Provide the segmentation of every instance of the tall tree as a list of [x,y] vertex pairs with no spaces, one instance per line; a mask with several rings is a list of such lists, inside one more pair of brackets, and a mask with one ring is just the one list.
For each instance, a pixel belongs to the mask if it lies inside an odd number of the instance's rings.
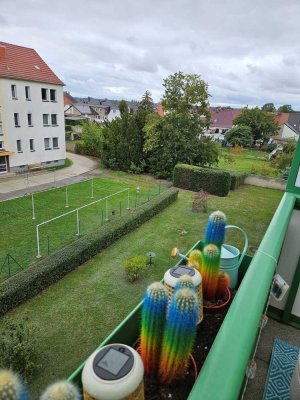
[[125,100],[121,100],[118,105],[121,115],[126,114],[124,113],[129,113],[129,110],[127,102]]
[[279,112],[288,113],[295,111],[293,110],[291,105],[286,104],[281,106],[278,109]]
[[148,112],[153,112],[154,110],[154,105],[150,90],[149,92],[147,89],[146,92],[143,94],[142,99],[138,107],[138,109],[140,109],[144,110]]
[[238,125],[233,127],[226,132],[225,137],[228,142],[234,146],[238,145],[243,147],[246,146],[251,146],[253,143],[253,138],[251,128],[248,126]]
[[[208,100],[209,96],[208,89],[208,84],[202,80],[198,74],[185,74],[180,71],[165,79],[163,85],[165,88],[165,92],[163,96],[162,103],[163,106],[166,111],[177,113],[189,113],[195,116],[195,118],[199,125],[199,128],[204,125],[208,126],[210,121],[210,114],[208,108],[209,105]],[[205,118],[203,122],[203,117]]]
[[187,113],[170,113],[163,117],[153,113],[148,118],[148,122],[144,128],[145,134],[145,139],[144,150],[148,157],[149,171],[158,177],[171,177],[173,172],[174,167],[178,162],[182,162],[190,164],[203,165],[201,166],[216,164],[218,161],[218,152],[217,145],[208,139],[199,139],[198,134],[198,122],[193,116]]
[[273,115],[267,112],[263,111],[257,107],[250,109],[246,107],[243,110],[241,114],[237,116],[234,120],[234,125],[242,125],[250,127],[254,141],[259,139],[266,140],[271,136],[276,134],[279,128],[279,126]]
[[264,111],[269,112],[275,112],[276,110],[275,105],[274,107],[274,103],[267,103],[263,105],[261,109]]

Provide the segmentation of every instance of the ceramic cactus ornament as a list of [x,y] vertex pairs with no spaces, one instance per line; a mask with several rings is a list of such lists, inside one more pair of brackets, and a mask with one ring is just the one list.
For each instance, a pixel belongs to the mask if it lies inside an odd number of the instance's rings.
[[144,299],[142,314],[142,319],[140,341],[140,353],[144,365],[145,375],[150,375],[156,373],[159,364],[159,360],[166,317],[168,298],[168,294],[167,290],[163,284],[159,282],[155,282],[147,288]]
[[27,400],[28,398],[26,391],[24,387],[20,378],[14,373],[12,371],[3,369],[4,370],[0,370],[0,400]]
[[220,211],[216,211],[210,214],[206,228],[205,235],[205,244],[212,244],[216,245],[219,249],[220,250],[225,238],[225,227],[227,223],[227,219],[225,214]]
[[44,392],[40,398],[40,400],[80,400],[81,398],[78,390],[75,385],[74,386],[71,382],[65,381],[59,381],[49,386]]
[[187,288],[192,290],[195,291],[195,286],[192,279],[189,275],[185,274],[186,275],[181,276],[175,286],[174,291],[176,291],[180,289]]
[[217,246],[213,244],[209,244],[203,248],[203,260],[202,264],[201,273],[203,281],[203,295],[206,300],[212,300],[216,298],[216,294],[218,283],[219,270],[220,262],[220,252]]
[[198,298],[194,291],[188,288],[183,288],[174,292],[171,302],[167,318],[163,341],[159,369],[159,378],[162,383],[168,385],[176,379],[182,378],[186,371],[188,365],[189,355],[191,351],[196,334],[196,326],[198,318],[199,309]]
[[230,278],[228,274],[226,272],[220,271],[218,277],[218,282],[216,292],[216,299],[221,299],[225,297],[230,284]]
[[188,257],[188,261],[187,265],[196,269],[200,272],[202,265],[202,254],[200,250],[194,249],[196,250],[192,250]]

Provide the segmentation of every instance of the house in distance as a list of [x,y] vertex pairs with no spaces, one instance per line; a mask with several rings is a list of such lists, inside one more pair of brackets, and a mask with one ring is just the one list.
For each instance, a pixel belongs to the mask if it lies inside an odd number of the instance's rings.
[[63,90],[64,84],[55,74],[37,53],[34,49],[6,43],[0,41],[0,173],[13,172],[19,172],[46,167],[63,165],[66,157],[65,144],[64,111]]

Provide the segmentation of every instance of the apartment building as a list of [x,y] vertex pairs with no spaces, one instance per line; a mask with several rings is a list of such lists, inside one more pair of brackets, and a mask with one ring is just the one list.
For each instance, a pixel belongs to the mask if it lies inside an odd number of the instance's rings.
[[39,167],[58,166],[63,164],[66,157],[65,144],[64,109],[63,90],[64,84],[33,49],[23,47],[6,43],[0,41],[0,173],[25,171]]

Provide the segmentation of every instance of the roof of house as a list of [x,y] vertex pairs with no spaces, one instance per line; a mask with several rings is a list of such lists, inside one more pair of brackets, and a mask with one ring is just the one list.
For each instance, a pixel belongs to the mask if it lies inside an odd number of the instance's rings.
[[274,116],[276,121],[280,124],[278,125],[282,125],[284,124],[288,121],[289,117],[289,113],[279,113]]
[[298,112],[292,112],[294,113],[289,113],[288,123],[299,135],[300,129],[300,113]]
[[224,109],[217,107],[219,108],[210,108],[211,115],[211,119],[212,123],[211,123],[210,127],[214,127],[231,128],[233,125],[233,121],[237,116],[241,114],[242,110],[240,109]]
[[287,122],[284,124],[288,127],[294,132],[295,132],[298,136],[300,131],[295,128],[295,127],[291,125]]
[[58,85],[65,85],[54,73],[38,54],[34,49],[29,48],[2,42],[0,42],[0,78],[9,78],[48,83]]

